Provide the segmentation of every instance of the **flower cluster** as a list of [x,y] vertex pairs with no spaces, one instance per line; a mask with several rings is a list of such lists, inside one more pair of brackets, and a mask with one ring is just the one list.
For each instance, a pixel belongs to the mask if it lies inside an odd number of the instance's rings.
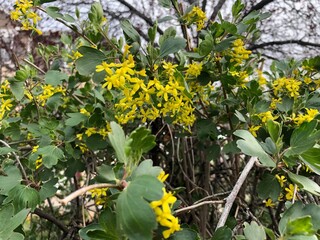
[[0,107],[0,120],[2,120],[7,112],[10,111],[13,106],[13,100],[7,97],[10,97],[9,91],[10,91],[9,83],[6,79],[2,85],[1,83],[0,94],[0,98],[1,102]]
[[96,188],[91,190],[90,189],[91,197],[95,199],[95,204],[98,205],[104,205],[105,201],[106,203],[107,192],[108,188]]
[[191,11],[186,14],[183,18],[186,22],[187,25],[190,25],[195,23],[197,26],[197,31],[199,31],[202,29],[203,29],[205,21],[207,20],[205,12],[203,12],[201,8],[197,6],[194,6]]
[[319,113],[320,112],[316,109],[310,109],[306,108],[306,113],[304,114],[300,113],[300,114],[297,115],[299,116],[295,116],[295,114],[293,114],[293,121],[296,123],[294,124],[300,125],[304,122],[309,122],[313,120]]
[[277,96],[283,94],[293,98],[297,98],[300,94],[299,95],[300,86],[302,83],[302,82],[292,78],[279,78],[274,81],[272,87],[273,87],[273,91],[276,97]]
[[16,0],[15,4],[14,8],[15,7],[13,11],[11,11],[10,16],[12,20],[16,21],[20,20],[22,24],[22,30],[32,30],[36,32],[40,35],[43,34],[41,30],[36,27],[37,23],[41,18],[33,10],[32,12],[33,2],[32,0]]
[[[184,92],[186,90],[183,85],[183,81],[178,81],[181,76],[177,70],[177,65],[170,62],[162,62],[161,66],[154,66],[158,71],[160,67],[162,71],[154,77],[149,79],[144,69],[137,71],[134,59],[129,53],[122,63],[111,63],[103,62],[95,68],[97,72],[105,71],[106,75],[103,87],[109,90],[116,90],[120,93],[119,98],[115,101],[116,117],[117,121],[121,124],[125,124],[131,122],[135,119],[140,119],[145,123],[147,120],[152,121],[159,117],[168,117],[172,118],[174,123],[186,125],[191,125],[195,122],[194,109],[192,101]],[[188,68],[188,74],[195,76],[201,72],[201,65],[191,64]]]
[[232,50],[230,54],[231,58],[230,62],[235,62],[235,66],[238,66],[242,64],[244,60],[246,60],[248,59],[250,54],[251,54],[251,51],[246,49],[244,46],[244,42],[240,39],[238,39],[233,42],[233,46]]
[[43,84],[35,88],[31,87],[32,91],[29,91],[25,90],[25,94],[30,101],[36,101],[39,105],[44,106],[49,98],[51,98],[54,94],[61,93],[64,97],[66,90],[63,86],[59,85],[57,86],[53,86],[49,84]]
[[[177,231],[181,230],[178,218],[173,216],[171,211],[173,204],[177,201],[176,197],[173,196],[171,192],[167,192],[165,188],[163,188],[163,195],[162,199],[156,201],[152,201],[150,204],[151,207],[154,211],[156,215],[156,219],[158,223],[162,226],[169,228],[165,230],[164,230],[162,234],[165,239],[169,238],[171,234],[172,234]],[[158,177],[158,179],[162,182],[164,182],[168,176],[163,170]]]
[[[284,198],[289,201],[293,199],[293,198],[296,199],[295,192],[299,191],[298,187],[290,183],[286,185],[287,180],[285,176],[276,174],[276,178],[279,183],[281,188],[285,190],[283,191],[286,193],[280,193],[279,198],[278,196],[278,201],[283,201]],[[274,207],[275,205],[275,203],[270,198],[264,201],[266,207]]]

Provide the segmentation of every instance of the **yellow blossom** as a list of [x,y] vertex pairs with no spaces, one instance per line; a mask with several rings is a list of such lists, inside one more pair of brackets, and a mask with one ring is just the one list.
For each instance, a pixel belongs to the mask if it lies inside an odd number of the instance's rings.
[[251,134],[255,137],[257,137],[257,136],[256,132],[262,127],[258,125],[259,126],[255,126],[253,125],[249,127],[249,130]]
[[165,188],[163,188],[163,195],[162,199],[155,201],[150,202],[150,206],[154,211],[156,215],[156,219],[158,223],[162,226],[166,227],[167,229],[162,232],[163,237],[166,239],[170,237],[170,235],[177,231],[181,230],[178,218],[174,217],[171,212],[172,205],[176,202],[177,198],[173,196],[171,192],[166,192]]
[[281,187],[283,187],[285,182],[287,181],[285,176],[281,175],[280,177],[277,173],[276,177]]
[[272,199],[268,198],[268,199],[264,201],[266,207],[271,207],[272,209],[275,205],[275,203],[273,203]]
[[190,25],[194,23],[197,25],[197,31],[200,31],[204,26],[205,21],[207,20],[205,12],[203,12],[201,8],[197,6],[194,6],[191,11],[186,14],[183,18],[186,22],[187,25]]
[[[287,192],[285,196],[287,200],[292,200],[294,196],[295,198],[297,197],[295,196],[294,195],[294,190],[295,188],[293,184],[289,184],[289,187],[284,189],[286,190],[285,191]],[[298,187],[297,190],[298,192]]]
[[193,76],[195,77],[199,76],[202,70],[202,65],[203,65],[202,61],[201,63],[193,62],[194,63],[190,64],[187,66],[186,77],[187,79],[189,76]]
[[244,46],[244,42],[240,39],[238,39],[233,42],[233,46],[231,54],[230,53],[231,57],[232,57],[230,62],[236,62],[235,66],[236,65],[237,66],[241,64],[242,64],[243,60],[244,60],[248,59],[251,52],[250,50],[246,50]]

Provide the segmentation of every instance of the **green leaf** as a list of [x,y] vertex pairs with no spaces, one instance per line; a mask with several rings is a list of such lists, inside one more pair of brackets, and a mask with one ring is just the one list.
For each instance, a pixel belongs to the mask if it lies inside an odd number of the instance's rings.
[[229,48],[232,44],[237,38],[235,37],[230,37],[226,39],[225,39],[219,43],[214,46],[214,50],[218,52],[221,52]]
[[156,177],[162,172],[162,168],[157,166],[153,166],[153,163],[151,159],[147,159],[147,160],[142,161],[139,165],[135,170],[132,175],[133,180],[134,179],[139,176],[145,175],[149,175],[155,177]]
[[46,10],[47,14],[51,17],[55,19],[57,18],[61,18],[64,16],[60,13],[59,12],[60,9],[57,7],[47,7]]
[[213,49],[214,43],[213,36],[212,38],[211,34],[207,34],[205,37],[205,39],[200,43],[199,48],[199,53],[201,56],[205,56],[209,54]]
[[30,211],[30,209],[24,209],[14,215],[14,208],[12,204],[7,204],[9,205],[2,206],[0,209],[0,239],[3,240],[17,240],[24,239],[23,235],[19,233],[13,232],[16,228],[24,222],[26,218]]
[[12,200],[15,209],[20,210],[26,208],[28,208],[35,209],[36,207],[40,202],[40,196],[38,191],[28,186],[22,185],[18,185],[9,191],[8,195],[8,199]]
[[276,105],[277,107],[280,111],[288,113],[288,112],[292,110],[294,101],[292,101],[294,100],[288,97],[284,97],[281,102],[282,103],[277,103]]
[[[81,239],[86,240],[97,240],[97,238],[93,238],[89,236],[90,233],[95,231],[99,231],[99,230],[103,231],[103,228],[98,224],[91,224],[79,230],[79,237],[80,235]],[[107,240],[112,240],[110,239],[104,238]]]
[[172,4],[173,3],[169,0],[159,0],[159,4],[163,7],[167,8],[171,8]]
[[264,230],[263,226],[259,226],[255,221],[252,221],[251,224],[248,224],[246,221],[244,224],[244,234],[247,240],[266,240],[266,234]]
[[14,152],[18,151],[10,147],[1,147],[0,150],[0,155],[5,155],[12,152]]
[[237,29],[236,25],[233,24],[227,21],[224,21],[221,23],[221,27],[228,33],[235,34],[237,33]]
[[155,136],[151,134],[151,130],[144,128],[146,127],[139,127],[132,132],[129,137],[131,140],[129,143],[130,150],[130,154],[132,154],[139,158],[138,161],[143,153],[147,153],[149,151],[156,145],[155,140]]
[[236,110],[235,111],[235,116],[242,122],[246,123],[247,122],[243,115],[242,114],[242,113]]
[[186,44],[186,40],[183,38],[178,37],[174,38],[170,37],[163,41],[163,42],[160,47],[160,52],[159,57],[162,58],[163,58],[169,55],[170,54],[178,52],[180,50],[185,48]]
[[200,238],[198,234],[195,230],[188,228],[182,227],[182,230],[174,233],[174,234],[170,236],[169,240],[200,240]]
[[133,42],[137,42],[140,46],[141,42],[140,36],[139,34],[132,25],[129,20],[124,20],[120,22],[121,26],[121,27],[126,36]]
[[62,150],[56,146],[50,145],[51,146],[47,146],[39,148],[37,152],[38,155],[42,155],[43,163],[44,166],[48,168],[50,168],[58,163],[58,160],[64,158],[64,154]]
[[126,138],[123,130],[121,127],[121,126],[114,122],[111,122],[110,125],[112,131],[109,133],[108,137],[112,146],[114,149],[119,162],[121,162],[127,164],[127,157],[125,152]]
[[108,235],[106,239],[115,240],[120,239],[119,235],[118,234],[116,222],[116,214],[111,209],[107,207],[100,213],[99,218],[99,224]]
[[276,165],[275,163],[270,157],[263,149],[259,143],[249,131],[245,130],[238,130],[234,132],[234,136],[235,135],[243,139],[244,140],[238,140],[237,143],[238,148],[245,154],[250,156],[257,157],[258,157],[263,166],[270,167],[275,167]]
[[117,217],[117,224],[123,232],[129,239],[134,240],[147,240],[152,239],[153,234],[153,230],[157,227],[156,217],[154,212],[149,205],[149,201],[153,201],[161,199],[163,194],[162,189],[163,185],[157,178],[147,175],[143,175],[135,178],[128,186],[119,196],[117,200],[117,207],[116,211]]
[[314,131],[317,125],[317,121],[313,119],[313,121],[304,123],[298,128],[294,130],[290,139],[290,146],[287,151],[286,150],[285,156],[289,157],[288,156],[300,154],[306,151],[314,146],[317,140],[319,140],[320,136],[320,131]]
[[104,164],[100,165],[102,166],[97,167],[97,172],[98,174],[96,178],[99,182],[106,182],[115,181],[116,179],[116,177],[112,166]]
[[97,65],[101,64],[102,61],[106,58],[104,54],[100,51],[94,48],[89,47],[85,46],[81,46],[78,50],[83,56],[82,57],[77,59],[75,63],[76,64],[76,68],[81,75],[87,76],[94,72],[95,72],[96,68]]
[[48,85],[49,84],[53,86],[56,86],[60,84],[62,80],[64,80],[68,79],[68,75],[65,73],[55,70],[49,70],[45,75],[45,81]]
[[232,237],[232,230],[226,226],[224,226],[219,228],[214,232],[214,233],[211,239],[212,240],[230,240]]
[[315,195],[320,196],[320,186],[315,182],[306,177],[289,172],[288,171],[288,175],[291,180],[297,184],[298,184],[298,186],[306,191],[310,192],[310,193]]
[[315,204],[309,204],[305,205],[301,202],[296,202],[288,208],[284,213],[279,223],[279,231],[281,235],[284,235],[288,222],[293,220],[299,218],[306,216],[311,216],[311,219],[313,227],[317,232],[320,228],[320,206],[319,206]]
[[10,88],[12,92],[12,93],[17,100],[20,101],[24,96],[24,82],[21,82],[15,81],[11,79],[10,81],[9,79],[10,84]]
[[291,235],[313,235],[315,232],[311,219],[311,216],[302,216],[304,217],[300,217],[288,222],[286,227],[286,231],[285,234],[290,236]]
[[42,185],[40,190],[39,192],[40,200],[41,202],[48,198],[49,198],[55,195],[57,191],[57,187],[56,189],[55,185],[58,181],[57,177],[52,179],[46,182]]
[[276,143],[281,135],[282,131],[282,127],[281,127],[280,123],[276,122],[277,121],[268,120],[267,123],[267,129],[271,138],[272,139],[274,143]]
[[102,21],[104,16],[103,9],[100,3],[101,2],[94,2],[91,6],[90,10],[88,14],[88,17],[92,24],[99,26],[100,25]]
[[12,166],[10,165],[6,167],[2,170],[5,172],[6,176],[4,176],[0,175],[0,194],[7,195],[10,190],[16,186],[19,185],[22,180],[21,174],[19,170],[16,166]]
[[281,191],[281,187],[274,175],[266,173],[266,174],[263,175],[262,180],[258,183],[257,190],[258,195],[261,199],[265,199],[270,198],[274,201],[276,201],[277,200],[279,196]]
[[65,121],[65,124],[68,126],[75,126],[83,122],[89,118],[85,115],[81,113],[67,113],[66,115],[70,117],[70,118]]
[[106,140],[99,134],[92,134],[91,136],[86,138],[85,142],[88,148],[94,151],[99,150],[105,149],[107,146],[108,145]]
[[311,148],[304,152],[299,156],[302,161],[314,172],[319,175],[320,175],[320,149],[318,148]]

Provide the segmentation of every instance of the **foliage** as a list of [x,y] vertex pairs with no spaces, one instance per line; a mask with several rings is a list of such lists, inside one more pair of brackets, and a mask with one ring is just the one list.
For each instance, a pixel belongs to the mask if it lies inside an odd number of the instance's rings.
[[[38,53],[43,59],[43,65],[35,66],[32,57],[18,69],[13,77],[1,83],[0,130],[0,204],[0,225],[7,227],[0,231],[0,239],[23,239],[23,234],[30,239],[68,238],[77,239],[204,239],[257,239],[317,239],[319,235],[319,209],[317,205],[320,189],[317,180],[320,170],[318,159],[320,130],[318,125],[319,87],[318,58],[299,61],[292,60],[272,63],[269,72],[263,72],[263,59],[244,47],[258,34],[257,23],[270,15],[254,11],[242,18],[243,3],[237,0],[232,7],[233,20],[229,22],[220,17],[219,22],[207,22],[206,14],[197,6],[186,6],[176,1],[160,1],[161,6],[175,9],[174,17],[181,23],[182,35],[173,27],[167,28],[161,36],[157,35],[157,23],[148,30],[149,42],[143,43],[136,28],[127,19],[122,22],[123,38],[113,39],[108,38],[108,25],[99,3],[93,3],[86,21],[80,23],[79,16],[62,15],[57,7],[42,8],[41,4],[48,1],[38,1],[33,5],[32,1],[24,0],[16,3],[12,18],[38,33],[36,10],[40,10],[69,27],[77,36],[62,34],[60,46],[39,46]],[[247,187],[239,192],[240,172],[255,157],[259,160],[253,169],[254,173],[244,176]],[[226,210],[225,197],[232,191],[226,201],[234,206],[227,219],[222,219]],[[197,33],[194,43],[189,32],[193,30]],[[42,225],[40,219],[46,219],[46,225]]]

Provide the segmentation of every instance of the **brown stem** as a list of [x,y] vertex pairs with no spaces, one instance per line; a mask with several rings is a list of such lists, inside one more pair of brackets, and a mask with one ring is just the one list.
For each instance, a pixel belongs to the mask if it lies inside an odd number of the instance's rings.
[[68,228],[61,222],[57,219],[51,215],[48,214],[44,212],[38,208],[36,208],[33,213],[37,215],[41,218],[45,219],[53,223],[54,224],[66,234],[68,233]]

